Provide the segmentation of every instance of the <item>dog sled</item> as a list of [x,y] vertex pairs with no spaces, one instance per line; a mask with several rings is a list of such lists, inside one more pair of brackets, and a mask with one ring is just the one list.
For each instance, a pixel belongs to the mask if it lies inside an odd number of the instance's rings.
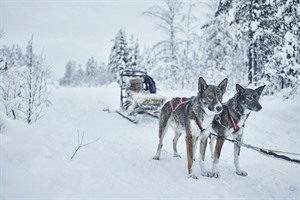
[[121,80],[120,81],[120,109],[116,111],[119,114],[130,121],[134,123],[138,123],[142,119],[144,115],[147,115],[158,119],[159,115],[160,109],[166,100],[165,97],[156,93],[157,89],[154,80],[143,71],[122,71],[120,75]]

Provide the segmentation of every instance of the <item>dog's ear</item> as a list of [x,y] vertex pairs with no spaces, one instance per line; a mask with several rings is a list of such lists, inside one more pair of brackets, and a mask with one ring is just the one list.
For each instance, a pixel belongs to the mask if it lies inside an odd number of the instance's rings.
[[245,90],[241,85],[237,84],[236,85],[236,89],[237,93],[242,94],[244,91]]
[[198,90],[199,92],[203,92],[207,87],[207,84],[203,78],[204,77],[199,77],[198,82]]
[[221,90],[223,94],[225,93],[228,81],[228,80],[226,77],[218,86]]
[[261,86],[255,89],[256,92],[260,95],[261,95],[263,90],[265,86],[264,84],[263,86]]

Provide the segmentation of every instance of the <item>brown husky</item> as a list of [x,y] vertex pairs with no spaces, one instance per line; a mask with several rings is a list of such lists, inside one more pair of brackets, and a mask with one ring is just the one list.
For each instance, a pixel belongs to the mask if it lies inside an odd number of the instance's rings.
[[[255,111],[256,112],[261,111],[262,107],[259,102],[260,97],[263,90],[265,86],[262,86],[255,89],[244,88],[238,84],[236,84],[236,93],[233,98],[229,99],[227,103],[223,104],[223,110],[220,116],[220,120],[218,123],[215,119],[212,124],[213,131],[218,135],[217,139],[215,136],[211,136],[210,147],[213,159],[213,166],[212,173],[209,175],[219,178],[220,174],[218,170],[218,165],[219,159],[224,141],[224,137],[226,137],[229,135],[238,142],[242,142],[245,123],[251,111]],[[234,164],[236,169],[236,173],[241,176],[247,176],[246,172],[240,168],[239,161],[240,151],[240,147],[236,142],[234,145]],[[204,155],[207,141],[207,138],[202,138],[200,145],[200,149],[202,149]],[[200,167],[203,168],[203,164],[204,156],[203,159],[200,159]],[[214,148],[213,146],[216,139],[218,140],[215,147],[215,151],[213,154]]]
[[197,176],[193,174],[192,168],[195,155],[196,145],[199,135],[208,135],[210,132],[212,122],[216,114],[220,114],[222,111],[222,99],[225,92],[228,81],[226,77],[218,86],[212,85],[207,85],[204,79],[201,76],[198,81],[198,95],[190,98],[175,98],[165,103],[161,111],[159,122],[159,142],[156,155],[152,158],[159,161],[160,157],[161,151],[163,144],[163,139],[170,124],[175,132],[175,136],[173,142],[174,157],[180,157],[177,151],[177,142],[183,131],[186,133],[186,143],[188,166],[188,176],[197,179]]

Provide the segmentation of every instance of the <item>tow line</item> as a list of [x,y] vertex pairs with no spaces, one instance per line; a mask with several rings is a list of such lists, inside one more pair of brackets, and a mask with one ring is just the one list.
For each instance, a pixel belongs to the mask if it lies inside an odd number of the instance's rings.
[[[286,161],[288,161],[294,163],[300,164],[300,160],[291,158],[290,159],[287,155],[295,155],[300,156],[300,154],[296,153],[293,153],[281,151],[275,150],[265,149],[250,145],[251,144],[246,144],[240,141],[235,140],[226,138],[226,137],[216,135],[218,134],[211,133],[211,135],[215,136],[220,138],[220,137],[224,139],[240,146],[246,147],[246,148],[254,150],[266,156],[279,159]],[[282,153],[281,154],[277,154],[280,153]],[[283,154],[287,154],[285,155],[283,155]]]

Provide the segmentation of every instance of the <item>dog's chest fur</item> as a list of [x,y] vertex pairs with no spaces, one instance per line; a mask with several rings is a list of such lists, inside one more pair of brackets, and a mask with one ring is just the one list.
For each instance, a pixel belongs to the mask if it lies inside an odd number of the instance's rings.
[[[212,122],[214,118],[214,115],[211,115],[203,114],[203,121],[199,120],[198,120],[201,125],[203,129],[207,129],[210,128]],[[201,132],[200,128],[197,123],[195,119],[193,120],[191,120],[190,123],[191,131],[193,136],[199,136]]]
[[249,110],[245,110],[238,123],[236,124],[240,127],[242,127],[245,123],[249,114],[250,114],[250,111]]

